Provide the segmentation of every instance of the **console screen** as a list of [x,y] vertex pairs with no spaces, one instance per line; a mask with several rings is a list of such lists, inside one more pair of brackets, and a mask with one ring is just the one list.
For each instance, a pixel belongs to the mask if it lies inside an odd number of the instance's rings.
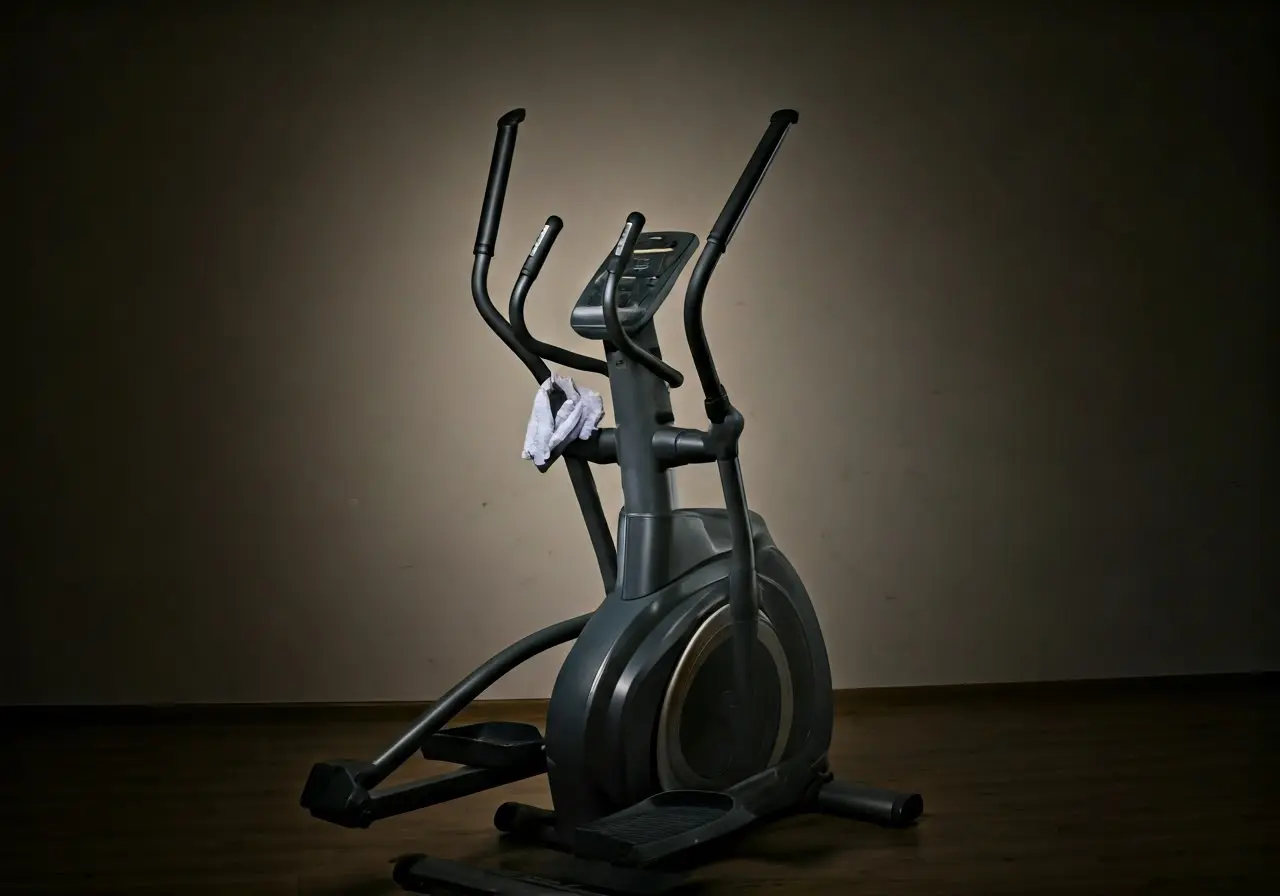
[[[647,323],[671,290],[675,280],[698,244],[697,238],[692,234],[681,232],[643,233],[618,279],[616,302],[621,323],[630,331]],[[607,335],[601,311],[603,287],[608,280],[605,260],[580,296],[571,317],[571,325],[578,334],[591,339],[606,339]]]

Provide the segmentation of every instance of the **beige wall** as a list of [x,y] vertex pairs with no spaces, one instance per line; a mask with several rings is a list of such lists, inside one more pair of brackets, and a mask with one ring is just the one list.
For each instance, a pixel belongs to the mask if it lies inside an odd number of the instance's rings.
[[[1262,669],[1280,662],[1274,599],[1273,419],[1274,143],[1260,131],[1265,35],[1250,13],[1105,16],[951,4],[946,16],[913,4],[780,4],[678,5],[648,26],[635,6],[483,3],[309,5],[305,14],[66,15],[42,21],[27,54],[24,147],[16,161],[20,228],[14,352],[9,513],[16,523],[1,702],[308,701],[431,698],[490,653],[535,627],[591,609],[600,597],[593,562],[564,473],[541,477],[518,455],[534,384],[476,317],[468,292],[470,252],[496,118],[512,106],[527,106],[492,282],[502,302],[528,244],[550,212],[567,225],[530,302],[537,334],[593,351],[567,330],[569,306],[630,210],[642,209],[653,227],[707,231],[773,109],[793,105],[802,114],[708,295],[708,327],[726,380],[749,419],[743,457],[751,498],[807,580],[827,632],[839,687]],[[513,674],[492,696],[546,695],[559,652]],[[659,326],[668,357],[691,374],[676,304]],[[687,503],[719,500],[710,470],[680,474]],[[675,396],[683,420],[700,422],[694,387]],[[620,493],[608,468],[599,480],[611,518]],[[823,457],[794,457],[822,434],[830,445]]]

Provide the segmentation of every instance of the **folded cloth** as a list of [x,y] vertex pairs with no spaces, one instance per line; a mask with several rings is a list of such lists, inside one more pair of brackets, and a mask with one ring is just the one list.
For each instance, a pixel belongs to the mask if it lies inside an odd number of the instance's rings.
[[[598,428],[604,414],[603,398],[592,390],[576,387],[571,378],[553,373],[549,379],[542,383],[534,397],[533,407],[525,438],[522,458],[531,460],[539,467],[544,466],[559,446],[573,439],[588,440]],[[562,393],[564,400],[557,411],[552,412],[552,390]]]

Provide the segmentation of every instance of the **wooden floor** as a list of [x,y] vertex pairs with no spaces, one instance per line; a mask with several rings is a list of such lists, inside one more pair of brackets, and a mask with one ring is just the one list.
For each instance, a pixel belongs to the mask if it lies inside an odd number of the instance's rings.
[[[858,894],[1023,894],[1218,893],[1246,883],[1250,893],[1279,892],[1276,749],[1280,695],[1269,679],[953,690],[842,695],[832,759],[839,775],[921,790],[928,813],[915,830],[890,832],[825,817],[799,817],[779,823],[744,841],[734,858],[704,869],[712,892]],[[490,820],[500,799],[545,800],[542,778],[354,832],[315,821],[296,805],[300,787],[313,760],[343,756],[370,757],[402,728],[405,709],[325,710],[223,711],[77,721],[5,713],[0,888],[14,893],[243,894],[324,894],[362,896],[396,892],[388,878],[390,858],[411,851],[516,868],[538,857],[500,849]],[[514,715],[536,718],[538,704],[521,704]]]

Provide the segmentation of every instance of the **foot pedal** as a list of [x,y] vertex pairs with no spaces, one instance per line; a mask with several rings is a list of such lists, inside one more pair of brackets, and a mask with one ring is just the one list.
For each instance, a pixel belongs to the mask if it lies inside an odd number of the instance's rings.
[[657,794],[631,807],[576,829],[573,835],[573,853],[578,856],[626,866],[644,865],[659,861],[745,828],[755,820],[755,814],[745,809],[730,794],[704,791],[669,791]]
[[536,726],[525,723],[495,721],[448,728],[438,732],[426,740],[420,751],[425,759],[485,769],[529,768],[545,764],[543,736]]

